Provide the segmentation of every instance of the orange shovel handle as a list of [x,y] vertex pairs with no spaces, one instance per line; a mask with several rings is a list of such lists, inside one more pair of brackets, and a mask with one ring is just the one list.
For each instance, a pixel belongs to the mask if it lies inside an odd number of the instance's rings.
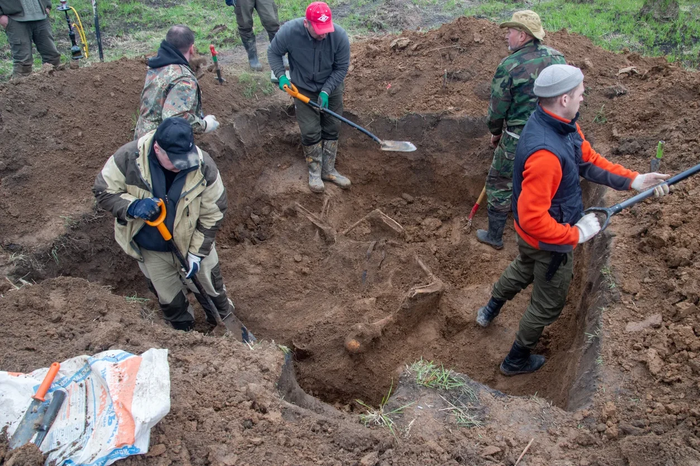
[[299,93],[299,92],[295,85],[290,83],[291,85],[291,89],[288,85],[284,85],[284,90],[290,95],[295,98],[296,98],[306,104],[309,104],[310,100],[309,97]]
[[60,363],[55,362],[51,364],[47,373],[35,394],[32,398],[39,401],[43,402],[45,401],[45,397],[55,378],[60,368]]
[[165,204],[163,200],[159,199],[158,205],[160,209],[160,214],[158,218],[154,221],[150,221],[146,220],[146,224],[153,227],[156,227],[162,236],[165,241],[169,241],[173,238],[171,234],[164,222],[167,213]]

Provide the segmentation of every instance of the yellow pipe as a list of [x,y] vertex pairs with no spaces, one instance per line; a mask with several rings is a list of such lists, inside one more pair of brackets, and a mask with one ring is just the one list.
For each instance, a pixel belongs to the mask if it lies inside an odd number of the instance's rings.
[[82,42],[85,54],[85,58],[88,58],[89,54],[87,41],[82,22],[78,13],[73,7],[68,7],[72,10],[76,17],[79,25],[73,24],[73,25],[78,31],[80,38],[81,42]]

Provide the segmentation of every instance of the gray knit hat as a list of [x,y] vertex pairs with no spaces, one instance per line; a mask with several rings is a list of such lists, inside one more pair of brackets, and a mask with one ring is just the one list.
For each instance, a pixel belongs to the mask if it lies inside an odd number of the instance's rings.
[[570,65],[560,64],[555,64],[547,67],[541,72],[535,81],[534,86],[534,94],[538,97],[554,97],[562,95],[574,89],[583,81],[584,77],[582,71],[578,68]]

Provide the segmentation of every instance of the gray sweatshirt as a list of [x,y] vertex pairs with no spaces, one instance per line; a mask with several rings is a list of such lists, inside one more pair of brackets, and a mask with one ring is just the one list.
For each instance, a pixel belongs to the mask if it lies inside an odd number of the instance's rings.
[[278,78],[284,75],[285,71],[282,59],[283,54],[288,54],[291,76],[291,82],[299,88],[313,92],[325,91],[328,95],[342,83],[348,70],[350,59],[350,46],[348,37],[343,28],[334,23],[335,30],[320,41],[313,39],[306,29],[303,22],[304,18],[297,18],[286,23],[281,27],[270,44],[268,51],[268,63]]

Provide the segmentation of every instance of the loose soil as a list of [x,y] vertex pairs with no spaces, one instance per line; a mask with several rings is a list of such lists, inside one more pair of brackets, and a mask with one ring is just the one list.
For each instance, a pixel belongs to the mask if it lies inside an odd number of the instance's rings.
[[[574,282],[562,317],[547,330],[537,350],[549,359],[537,374],[505,379],[497,367],[509,348],[530,293],[516,297],[487,331],[474,324],[475,310],[488,299],[490,287],[517,252],[511,226],[506,233],[506,248],[498,253],[480,244],[463,229],[465,217],[482,187],[492,154],[484,121],[492,72],[507,52],[497,24],[464,17],[428,33],[411,32],[353,43],[351,70],[346,81],[346,115],[386,139],[412,140],[420,149],[412,154],[381,152],[369,139],[344,127],[337,168],[354,182],[349,192],[330,186],[322,197],[309,193],[293,107],[282,93],[245,99],[234,68],[223,68],[230,78],[225,86],[216,86],[214,72],[200,69],[205,109],[223,122],[219,131],[199,137],[197,143],[215,158],[227,187],[230,209],[217,239],[223,274],[240,317],[263,343],[249,348],[229,338],[211,337],[200,315],[196,333],[178,333],[164,325],[154,302],[134,302],[124,296],[150,297],[135,263],[114,245],[111,217],[95,208],[90,188],[105,159],[131,138],[146,65],[140,60],[123,60],[82,69],[48,72],[1,86],[0,123],[4,150],[0,154],[0,272],[8,277],[0,287],[0,336],[7,350],[0,357],[2,370],[26,371],[81,354],[116,348],[139,353],[151,347],[169,348],[172,384],[172,410],[153,430],[150,455],[125,460],[125,464],[364,464],[513,464],[531,439],[536,439],[519,465],[700,465],[699,417],[700,363],[697,211],[700,206],[700,182],[690,178],[663,200],[651,200],[618,215],[606,233],[577,251]],[[675,173],[698,163],[700,77],[657,59],[601,51],[584,38],[563,32],[549,35],[546,42],[585,70],[587,93],[580,124],[601,154],[630,168],[645,172],[658,140],[667,141],[664,170]],[[449,406],[452,394],[419,386],[406,365],[422,358],[463,373],[477,395],[466,404],[482,427],[459,427]],[[395,432],[360,425],[357,398],[375,407],[391,389],[394,396],[384,410],[405,407],[395,418]],[[357,353],[345,349],[357,326],[385,320],[380,332],[376,325]],[[615,203],[628,195],[585,187],[587,204]],[[293,362],[277,345],[292,349]],[[486,226],[480,211],[474,227]]]

